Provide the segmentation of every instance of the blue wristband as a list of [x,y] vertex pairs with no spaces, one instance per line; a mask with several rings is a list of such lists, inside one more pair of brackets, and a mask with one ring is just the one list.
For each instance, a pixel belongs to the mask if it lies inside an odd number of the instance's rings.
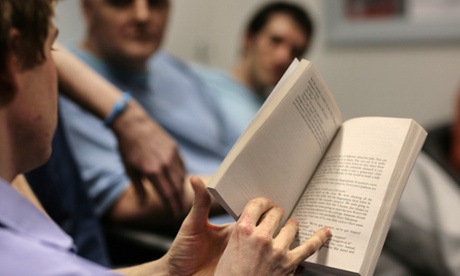
[[122,95],[115,103],[110,114],[106,117],[104,121],[104,126],[109,127],[113,122],[126,108],[129,102],[132,98],[132,95],[128,92],[124,92]]

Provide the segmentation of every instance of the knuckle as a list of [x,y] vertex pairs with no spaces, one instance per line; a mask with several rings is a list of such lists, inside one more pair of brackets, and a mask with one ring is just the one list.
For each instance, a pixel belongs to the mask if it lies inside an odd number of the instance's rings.
[[151,161],[153,162],[145,162],[141,165],[143,169],[144,173],[151,175],[157,175],[162,171],[161,166],[159,162],[157,162]]
[[245,219],[241,219],[243,220],[239,220],[236,225],[236,230],[239,235],[248,236],[252,235],[252,234],[254,230],[253,226]]
[[307,243],[307,250],[306,248],[308,255],[309,256],[313,254],[317,251],[319,247],[315,241],[312,241]]
[[274,258],[275,258],[275,260],[279,261],[283,260],[286,254],[286,250],[285,252],[284,248],[274,246],[272,250]]
[[267,248],[265,247],[270,247],[272,243],[272,238],[268,231],[259,231],[257,235],[257,241],[262,247]]
[[251,199],[248,203],[248,204],[251,208],[262,209],[264,205],[264,199],[260,198],[254,198],[256,199]]
[[162,152],[162,159],[166,162],[173,162],[175,159],[178,154],[179,156],[179,150],[177,146],[173,143],[167,145],[166,146]]
[[279,206],[276,206],[277,211],[278,211],[280,216],[283,217],[285,214],[285,212],[283,208]]
[[165,167],[169,167],[173,165],[175,161],[175,153],[176,152],[172,151],[170,152],[162,158],[162,165]]

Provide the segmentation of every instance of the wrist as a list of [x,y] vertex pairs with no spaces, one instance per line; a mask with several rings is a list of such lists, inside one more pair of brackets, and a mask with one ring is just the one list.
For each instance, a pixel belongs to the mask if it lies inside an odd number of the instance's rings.
[[122,113],[114,120],[110,126],[112,130],[116,135],[126,133],[129,129],[138,128],[142,126],[145,126],[147,121],[151,120],[147,113],[144,110],[137,101],[131,100],[126,107],[123,113]]
[[168,258],[168,253],[167,253],[159,259],[150,262],[146,264],[146,270],[147,274],[145,275],[160,275],[164,276],[167,275],[174,275],[169,271]]
[[173,275],[169,272],[168,268],[167,263],[164,256],[163,257],[157,260],[152,261],[138,265],[133,266],[125,268],[117,269],[116,268],[115,272],[124,274],[125,275],[163,275],[161,276],[169,275]]
[[125,112],[130,102],[132,102],[132,95],[128,92],[124,92],[121,97],[117,100],[113,106],[111,111],[108,116],[104,119],[104,125],[107,127],[111,127],[115,120]]

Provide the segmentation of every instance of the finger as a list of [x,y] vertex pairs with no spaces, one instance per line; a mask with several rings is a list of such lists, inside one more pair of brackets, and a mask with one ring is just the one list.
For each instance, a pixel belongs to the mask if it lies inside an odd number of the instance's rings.
[[149,162],[144,166],[142,171],[145,176],[153,186],[153,187],[158,194],[165,208],[173,214],[177,219],[183,215],[182,198],[180,195],[181,192],[177,190],[176,185],[172,179],[169,170],[170,166],[166,161],[164,162],[161,160],[165,159],[161,157],[161,152],[156,157],[157,160],[154,162]]
[[284,227],[280,230],[279,234],[275,237],[275,241],[280,247],[285,248],[289,248],[296,236],[297,230],[298,232],[299,223],[297,219],[291,218],[285,223]]
[[177,150],[176,149],[175,154],[175,155],[172,162],[172,166],[171,174],[174,178],[174,182],[175,182],[178,189],[181,193],[181,195],[184,191],[184,183],[186,175],[186,172],[184,164],[182,160],[182,158]]
[[185,170],[181,159],[179,154],[176,150],[174,156],[170,166],[166,169],[165,175],[167,175],[169,180],[172,187],[174,187],[174,191],[176,195],[176,199],[178,202],[182,212],[185,210],[184,194]]
[[323,227],[322,229],[318,230],[315,234],[302,244],[296,248],[291,251],[291,253],[295,261],[299,263],[307,258],[313,254],[321,248],[332,235],[330,229],[327,227]]
[[257,227],[261,230],[267,232],[272,238],[275,233],[275,232],[278,228],[280,221],[284,214],[284,212],[282,208],[278,206],[274,206],[264,213],[262,217],[259,221],[259,223]]
[[171,211],[173,215],[177,218],[181,216],[182,214],[181,210],[177,201],[175,197],[173,189],[170,184],[166,179],[164,175],[160,173],[161,174],[157,174],[149,176],[149,180],[159,194],[160,198],[167,209]]
[[171,182],[171,186],[176,190],[179,196],[182,196],[184,192],[185,171],[177,165],[176,161],[171,167],[167,169],[167,174]]
[[177,207],[179,214],[182,214],[185,208],[184,203],[185,205],[183,198],[183,189],[184,183],[182,182],[180,186],[181,187],[180,189],[176,182],[177,182],[177,178],[174,177],[174,172],[171,171],[167,168],[164,169],[164,174],[168,183],[168,187],[169,187],[171,191],[170,199],[172,202],[170,203],[177,205]]
[[170,170],[173,166],[163,167],[163,173],[165,184],[168,189],[169,194],[167,199],[174,209],[178,216],[182,216],[185,207],[184,204],[184,182],[180,183],[177,182],[177,178],[173,177],[175,172]]
[[132,183],[134,187],[136,195],[137,195],[138,201],[141,206],[144,206],[146,202],[147,197],[145,188],[142,182],[142,177],[140,173],[136,170],[130,167],[127,167],[126,170],[127,174],[131,180]]
[[208,217],[210,209],[211,203],[211,197],[201,179],[195,176],[190,177],[190,182],[194,191],[195,195],[194,201],[191,210],[184,221],[183,225],[180,230],[186,229],[191,232],[188,234],[194,234],[200,232],[203,228],[208,222]]
[[181,159],[178,151],[176,147],[174,147],[171,152],[171,154],[167,156],[163,156],[161,164],[161,172],[164,177],[158,176],[158,173],[152,173],[152,179],[156,177],[156,181],[160,181],[164,179],[165,183],[158,183],[158,189],[163,189],[158,192],[162,194],[161,198],[166,205],[170,207],[176,217],[182,217],[185,209],[184,194],[184,186],[185,170]]
[[243,221],[249,223],[254,226],[257,225],[264,213],[274,206],[274,202],[266,198],[259,197],[251,200],[246,204],[240,217],[239,221]]

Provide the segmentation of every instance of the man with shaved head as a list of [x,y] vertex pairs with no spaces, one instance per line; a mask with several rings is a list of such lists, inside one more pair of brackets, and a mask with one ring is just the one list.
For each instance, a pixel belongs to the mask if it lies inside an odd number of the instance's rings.
[[[204,84],[188,66],[172,56],[160,50],[171,7],[170,0],[82,0],[82,7],[86,22],[86,34],[81,44],[69,48],[80,58],[125,93],[125,99],[133,98],[137,100],[152,118],[162,126],[177,144],[180,154],[184,161],[186,172],[190,174],[210,175],[217,169],[231,146],[225,139],[226,130],[215,102],[209,95]],[[64,130],[84,183],[98,216],[112,222],[138,227],[153,229],[176,230],[190,207],[193,195],[188,185],[184,185],[185,193],[181,195],[175,193],[181,189],[157,190],[158,184],[168,181],[176,184],[181,177],[170,171],[166,171],[155,179],[141,179],[146,194],[143,204],[139,204],[136,186],[132,185],[134,178],[130,171],[124,169],[123,161],[118,151],[118,144],[112,132],[104,125],[104,121],[94,116],[67,97],[62,96],[60,100]]]

